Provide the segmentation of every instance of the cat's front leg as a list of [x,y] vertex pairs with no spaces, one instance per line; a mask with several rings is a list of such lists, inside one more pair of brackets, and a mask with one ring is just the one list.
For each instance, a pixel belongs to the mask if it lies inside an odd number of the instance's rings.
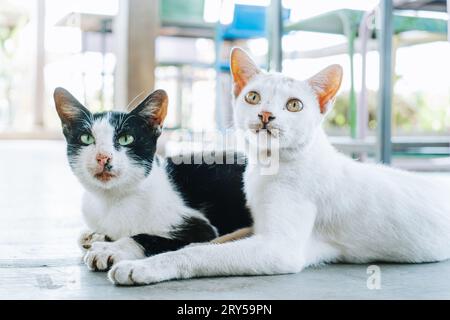
[[94,242],[98,242],[102,241],[103,242],[108,241],[112,241],[111,240],[107,235],[94,232],[90,230],[84,230],[80,235],[78,239],[78,244],[82,251],[85,251],[91,248],[91,247]]
[[142,258],[169,251],[177,250],[187,245],[189,243],[183,240],[166,238],[154,235],[146,234],[139,234],[134,236],[122,238],[113,242],[97,242],[92,244],[92,248],[85,255],[84,260],[89,269],[97,271],[106,271],[114,264],[123,260],[133,260]]
[[[316,214],[316,207],[312,203],[305,201],[296,204],[285,208],[278,204],[274,207],[270,206],[263,208],[262,217],[267,217],[259,220],[259,229],[255,227],[255,235],[245,239],[219,244],[208,244],[191,247],[186,247],[177,251],[164,253],[145,259],[134,261],[122,261],[112,267],[108,276],[113,283],[121,285],[149,284],[174,279],[185,279],[195,277],[241,275],[268,275],[300,272],[306,265],[307,244],[311,238]],[[269,214],[275,219],[266,219]]]
[[248,275],[271,274],[294,273],[300,271],[304,267],[303,259],[298,246],[286,239],[278,240],[257,236],[221,244],[207,244],[194,247],[187,247],[177,251],[164,253],[145,259],[133,261],[122,261],[112,267],[108,277],[114,284],[123,285],[136,285],[149,284],[174,279],[185,279],[194,277],[236,275]]
[[84,256],[84,262],[90,270],[97,271],[106,271],[113,265],[123,260],[131,260],[144,258],[145,256],[144,248],[137,243],[132,237],[125,237],[113,242],[108,242],[102,241],[98,242],[94,242]]

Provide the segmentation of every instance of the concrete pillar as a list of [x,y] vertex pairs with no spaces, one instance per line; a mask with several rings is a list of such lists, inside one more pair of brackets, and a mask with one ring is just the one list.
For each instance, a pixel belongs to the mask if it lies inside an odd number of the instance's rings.
[[115,76],[115,106],[122,107],[129,105],[135,99],[134,103],[144,98],[146,94],[154,89],[155,79],[154,71],[156,66],[155,55],[155,41],[158,34],[160,22],[159,21],[159,0],[120,0],[119,5],[119,12],[115,22],[114,31],[116,38],[116,48],[117,64]]
[[35,22],[35,47],[36,53],[34,63],[34,95],[33,104],[34,108],[33,119],[33,125],[41,129],[44,125],[45,87],[44,67],[45,69],[45,0],[37,0],[35,4],[36,5],[34,18]]

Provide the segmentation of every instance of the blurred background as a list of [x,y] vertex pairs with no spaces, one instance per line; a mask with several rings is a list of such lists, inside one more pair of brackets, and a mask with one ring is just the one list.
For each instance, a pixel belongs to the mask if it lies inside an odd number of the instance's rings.
[[120,109],[136,103],[154,88],[163,88],[169,93],[170,101],[165,133],[160,142],[160,152],[169,154],[178,152],[183,141],[197,132],[219,132],[231,126],[230,80],[228,58],[230,48],[237,45],[246,48],[264,69],[282,72],[296,79],[307,78],[329,64],[338,63],[344,66],[345,78],[336,104],[325,125],[334,144],[342,151],[364,161],[381,161],[409,169],[433,171],[450,171],[450,46],[448,38],[448,9],[446,0],[387,1],[367,0],[80,0],[0,0],[0,141],[9,139],[8,146],[31,140],[62,140],[60,124],[54,108],[52,94],[55,87],[64,86],[93,111]]

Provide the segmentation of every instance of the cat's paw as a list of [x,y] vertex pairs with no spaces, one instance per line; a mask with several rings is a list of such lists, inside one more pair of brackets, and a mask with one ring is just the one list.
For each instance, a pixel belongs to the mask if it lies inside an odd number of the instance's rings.
[[80,248],[84,251],[85,251],[91,248],[93,243],[98,242],[103,242],[108,240],[109,239],[106,235],[90,231],[85,231],[83,232],[82,232],[78,239],[78,243]]
[[119,285],[146,285],[160,282],[176,278],[174,271],[174,266],[169,264],[160,263],[156,257],[142,260],[128,261],[122,261],[113,266],[109,272],[108,275],[109,280],[114,284]]
[[105,271],[118,262],[124,260],[131,260],[144,258],[145,256],[144,252],[140,246],[131,238],[123,238],[113,242],[96,242],[92,244],[91,249],[88,250],[84,257],[84,262],[90,270],[97,271]]

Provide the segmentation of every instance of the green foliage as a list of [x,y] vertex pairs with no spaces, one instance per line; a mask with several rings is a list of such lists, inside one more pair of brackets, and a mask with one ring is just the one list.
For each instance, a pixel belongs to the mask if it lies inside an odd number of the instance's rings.
[[[393,101],[393,134],[442,134],[450,131],[450,104],[449,97],[433,97],[429,93],[421,92],[417,92],[413,95],[409,96],[405,96],[394,94]],[[349,95],[347,91],[337,97],[333,110],[330,113],[325,124],[327,129],[336,132],[348,133],[350,129]],[[375,130],[377,125],[377,92],[369,91],[368,98],[369,122],[368,121],[369,130]]]

